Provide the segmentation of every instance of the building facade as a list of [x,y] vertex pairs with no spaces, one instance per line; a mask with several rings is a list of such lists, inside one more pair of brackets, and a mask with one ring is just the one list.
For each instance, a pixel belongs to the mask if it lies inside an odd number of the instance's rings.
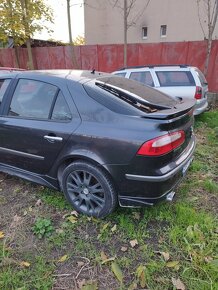
[[[128,43],[148,43],[171,42],[196,41],[205,40],[208,36],[208,8],[206,4],[207,0],[127,0],[127,39]],[[124,42],[124,0],[84,0],[84,7],[85,33],[85,41],[87,45],[96,44],[120,44]],[[218,39],[218,25],[216,25],[214,30],[213,39]],[[211,16],[215,0],[211,0]]]

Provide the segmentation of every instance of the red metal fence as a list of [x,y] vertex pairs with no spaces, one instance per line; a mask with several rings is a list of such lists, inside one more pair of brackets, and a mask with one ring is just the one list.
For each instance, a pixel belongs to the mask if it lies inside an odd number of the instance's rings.
[[[128,66],[155,64],[187,64],[198,67],[203,71],[206,55],[206,41],[197,41],[193,42],[162,43],[154,44],[128,44]],[[119,68],[123,67],[123,45],[118,44],[116,45],[88,45],[75,47],[75,53],[78,67],[82,69],[94,69],[107,72],[111,72]],[[59,47],[43,47],[33,48],[33,53],[35,68],[38,69],[56,69],[73,68],[73,64],[71,54],[70,46],[61,46]],[[207,79],[208,79],[209,87],[210,91],[218,92],[218,40],[214,40],[213,42]],[[15,66],[15,56],[14,49],[0,49],[0,66]],[[27,55],[27,50],[24,48],[19,48],[19,53],[20,67],[27,68],[28,64]]]

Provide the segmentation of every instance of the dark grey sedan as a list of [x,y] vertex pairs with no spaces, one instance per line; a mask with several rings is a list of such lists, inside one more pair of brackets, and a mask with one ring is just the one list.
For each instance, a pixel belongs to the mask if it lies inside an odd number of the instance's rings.
[[67,199],[76,210],[90,216],[103,217],[111,213],[118,203],[122,206],[135,206],[152,205],[162,199],[171,199],[175,188],[185,174],[192,159],[195,146],[195,139],[192,128],[193,122],[193,111],[194,101],[184,102],[172,98],[140,83],[116,76],[97,72],[81,71],[56,70],[52,71],[33,71],[5,73],[0,75],[0,171],[15,175],[49,187],[63,191]]

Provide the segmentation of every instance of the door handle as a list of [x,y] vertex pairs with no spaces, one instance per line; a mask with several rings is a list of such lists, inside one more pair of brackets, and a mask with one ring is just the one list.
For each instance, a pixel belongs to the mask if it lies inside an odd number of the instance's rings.
[[53,136],[45,135],[44,138],[45,139],[48,141],[52,143],[57,142],[62,142],[63,140],[63,138],[61,137]]

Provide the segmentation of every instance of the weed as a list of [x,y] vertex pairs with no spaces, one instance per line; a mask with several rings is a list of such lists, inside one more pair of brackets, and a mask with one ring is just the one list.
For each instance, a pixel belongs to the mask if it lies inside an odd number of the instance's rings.
[[40,218],[38,218],[35,223],[34,227],[33,228],[33,232],[38,238],[49,237],[52,233],[54,230],[50,219]]

